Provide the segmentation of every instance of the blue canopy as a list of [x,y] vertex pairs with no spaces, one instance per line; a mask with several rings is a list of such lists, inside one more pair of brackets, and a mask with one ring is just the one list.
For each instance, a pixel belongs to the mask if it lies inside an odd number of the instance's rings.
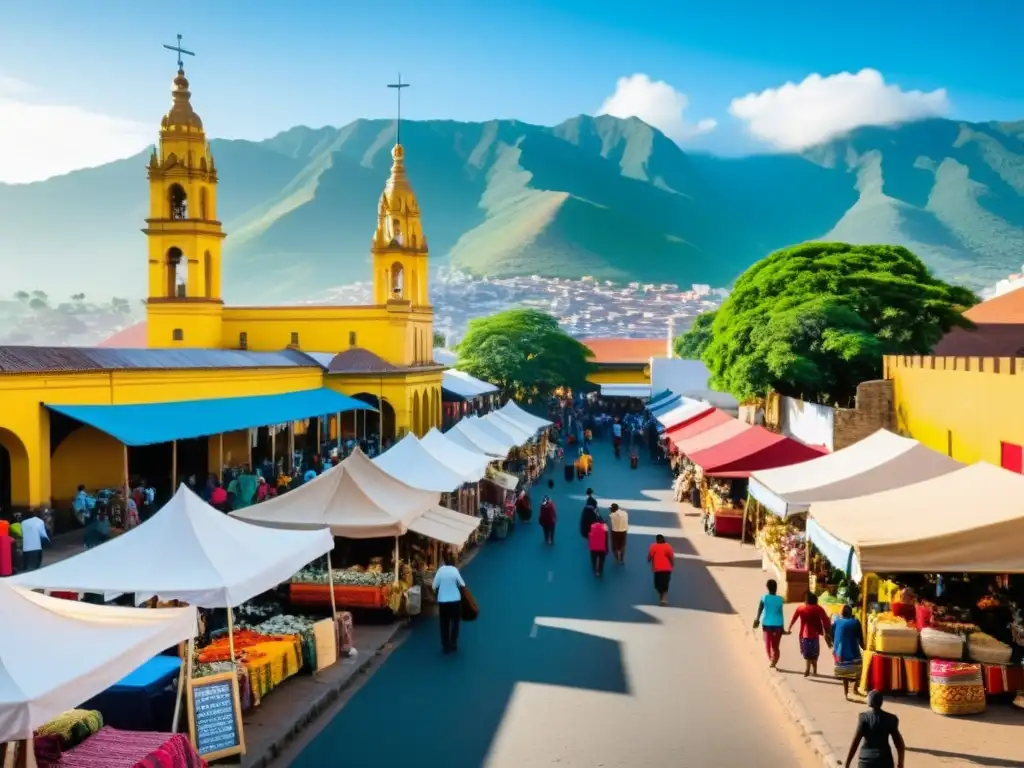
[[127,445],[139,446],[200,437],[238,430],[283,423],[354,410],[377,411],[372,406],[327,388],[272,395],[129,405],[65,405],[45,404],[50,410],[75,419],[110,435]]
[[648,399],[646,404],[649,405],[656,404],[660,400],[664,398],[673,394],[670,389],[666,389],[652,396]]
[[673,409],[682,403],[682,398],[677,395],[673,395],[671,398],[665,399],[657,404],[654,408],[649,408],[651,414],[656,418],[664,414]]

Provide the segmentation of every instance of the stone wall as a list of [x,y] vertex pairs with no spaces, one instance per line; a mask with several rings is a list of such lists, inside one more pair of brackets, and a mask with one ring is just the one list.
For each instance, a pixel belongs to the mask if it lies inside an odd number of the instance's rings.
[[882,428],[895,431],[894,389],[892,380],[875,380],[861,383],[857,388],[855,408],[834,408],[834,425],[833,450],[838,451],[868,436]]

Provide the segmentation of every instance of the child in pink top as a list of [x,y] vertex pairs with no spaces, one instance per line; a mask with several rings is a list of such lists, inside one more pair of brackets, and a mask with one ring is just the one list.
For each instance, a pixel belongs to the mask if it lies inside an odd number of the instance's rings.
[[588,536],[588,541],[590,553],[591,563],[596,577],[602,577],[604,565],[608,550],[608,526],[600,519],[592,524]]

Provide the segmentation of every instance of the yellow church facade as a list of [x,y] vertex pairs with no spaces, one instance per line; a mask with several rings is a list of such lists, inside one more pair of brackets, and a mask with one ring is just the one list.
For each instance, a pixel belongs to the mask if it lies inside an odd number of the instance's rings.
[[[161,120],[158,143],[148,163],[149,213],[143,230],[147,240],[147,350],[0,347],[0,513],[19,507],[44,507],[69,501],[79,483],[91,488],[123,486],[127,476],[152,471],[155,438],[175,436],[174,428],[149,423],[169,416],[180,424],[181,440],[202,443],[203,469],[218,471],[223,464],[254,460],[254,408],[264,407],[268,425],[278,425],[286,415],[292,434],[324,429],[323,439],[364,434],[371,419],[382,441],[409,432],[420,435],[441,424],[441,367],[433,362],[433,310],[428,297],[429,254],[418,203],[405,171],[404,147],[395,143],[390,176],[380,198],[372,240],[373,304],[368,306],[305,306],[227,307],[223,302],[222,247],[226,234],[217,216],[218,172],[201,120],[192,107],[188,81],[181,67],[173,80],[171,109]],[[220,428],[199,436],[191,422],[198,418]],[[289,447],[283,438],[276,440],[276,456]],[[370,406],[369,412],[353,410],[355,401]],[[139,421],[150,425],[149,435],[139,432]],[[265,431],[257,450],[267,452]],[[147,469],[135,468],[145,458]]]

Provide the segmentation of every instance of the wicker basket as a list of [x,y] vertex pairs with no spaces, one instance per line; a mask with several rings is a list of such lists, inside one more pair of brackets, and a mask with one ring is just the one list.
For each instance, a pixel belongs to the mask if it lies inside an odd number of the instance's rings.
[[929,676],[930,682],[929,695],[931,708],[936,714],[956,716],[980,714],[985,711],[986,701],[980,665],[934,659],[929,664]]
[[962,637],[930,628],[926,628],[920,632],[920,645],[925,656],[932,659],[946,659],[958,661],[963,658],[964,646],[964,641]]
[[904,626],[902,627],[890,624],[881,624],[876,627],[875,642],[875,649],[879,652],[891,655],[916,655],[918,648],[919,635],[916,629]]
[[1005,644],[986,634],[978,632],[970,635],[967,643],[968,657],[973,661],[993,665],[1006,665],[1010,663],[1012,655],[1012,648]]

